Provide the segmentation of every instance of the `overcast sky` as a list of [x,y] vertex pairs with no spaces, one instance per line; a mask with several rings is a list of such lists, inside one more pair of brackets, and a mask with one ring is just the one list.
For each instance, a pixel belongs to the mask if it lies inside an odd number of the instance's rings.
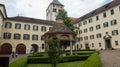
[[[35,18],[46,19],[46,10],[48,6],[52,1],[53,0],[0,0],[0,3],[5,4],[8,16],[10,17],[15,16],[19,16],[17,15],[22,16]],[[68,12],[68,16],[72,17],[76,17],[76,18],[86,14],[87,13],[103,5],[112,1],[113,0],[58,0],[65,6],[65,10]]]

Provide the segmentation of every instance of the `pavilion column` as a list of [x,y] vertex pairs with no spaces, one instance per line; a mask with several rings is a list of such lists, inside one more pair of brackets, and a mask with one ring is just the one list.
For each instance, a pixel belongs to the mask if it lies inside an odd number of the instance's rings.
[[73,55],[72,47],[73,43],[74,42],[70,41],[70,54]]

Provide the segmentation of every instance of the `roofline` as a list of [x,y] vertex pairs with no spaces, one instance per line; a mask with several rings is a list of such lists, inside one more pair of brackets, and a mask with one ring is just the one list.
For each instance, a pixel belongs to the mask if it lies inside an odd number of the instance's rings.
[[52,34],[71,34],[76,35],[76,33],[72,32],[53,32],[51,33],[47,32],[43,35]]
[[3,20],[4,18],[2,11],[0,9],[0,15],[1,13]]
[[[97,13],[87,17],[87,15],[91,14],[92,12],[97,11],[98,9],[100,9],[114,2],[120,1],[119,0],[114,0],[112,2],[109,3],[104,5],[78,18],[74,24],[79,23],[80,21],[86,20],[86,19],[91,17],[97,15],[97,14],[101,13],[111,8],[116,6],[119,5],[120,3],[117,3],[116,5],[113,5],[111,7],[106,8],[106,9]],[[85,17],[84,19],[81,20],[81,18]],[[86,16],[86,17],[85,16]]]
[[[48,21],[48,23],[36,23],[31,21],[21,20],[16,19],[12,18],[8,17],[10,18],[6,18],[3,20],[7,20],[16,21],[20,21],[24,23],[30,23],[31,22],[35,24],[40,24],[49,25],[53,25],[54,23],[54,21],[44,20],[41,21]],[[30,18],[28,19],[32,19],[34,18]],[[29,17],[24,17],[27,18]],[[39,20],[41,20],[40,18]],[[49,23],[50,22],[52,23]]]
[[5,7],[5,5],[4,4],[0,4],[2,7],[3,5],[3,8],[5,13],[6,19],[7,17],[7,13]]

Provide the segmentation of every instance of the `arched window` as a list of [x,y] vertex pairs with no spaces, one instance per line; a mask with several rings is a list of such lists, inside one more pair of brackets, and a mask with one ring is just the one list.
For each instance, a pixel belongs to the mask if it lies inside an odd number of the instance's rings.
[[34,31],[37,31],[38,30],[38,26],[36,25],[34,25],[33,28]]
[[38,40],[38,35],[32,35],[32,40]]
[[7,32],[5,32],[4,35],[4,37],[2,38],[6,39],[10,39],[11,37],[11,33]]
[[20,39],[21,37],[19,33],[15,33],[14,35],[14,39]]
[[42,26],[41,29],[41,31],[45,32],[46,31],[46,27],[44,26]]
[[11,28],[12,27],[12,23],[8,22],[5,23],[5,28]]
[[15,25],[15,29],[21,29],[21,24],[17,23]]

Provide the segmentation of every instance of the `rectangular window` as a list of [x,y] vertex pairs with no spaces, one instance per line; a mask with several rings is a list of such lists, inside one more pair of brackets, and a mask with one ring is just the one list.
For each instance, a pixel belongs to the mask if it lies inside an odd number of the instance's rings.
[[99,16],[96,16],[96,20],[98,21],[99,20]]
[[53,7],[53,12],[57,12],[58,11],[54,8]]
[[25,24],[24,29],[26,30],[30,30],[30,25],[29,24]]
[[92,43],[92,47],[94,47],[94,43]]
[[103,13],[103,16],[104,18],[107,17],[106,13],[107,12]]
[[88,36],[86,36],[85,35],[84,40],[88,40]]
[[80,41],[83,41],[83,37],[80,37]]
[[103,23],[103,27],[105,28],[108,27],[108,22],[104,22],[106,23]]
[[94,35],[90,35],[90,39],[94,39]]
[[15,33],[14,35],[14,39],[18,39],[19,40],[21,36],[19,35],[21,34]]
[[36,25],[34,25],[33,28],[34,31],[38,31],[38,26]]
[[93,27],[90,27],[89,30],[92,31],[93,31]]
[[81,49],[83,47],[81,43]]
[[79,33],[82,34],[82,30],[80,30]]
[[118,24],[117,23],[117,21],[116,20],[112,20],[111,22],[111,26]]
[[84,28],[84,33],[88,32],[87,31],[87,27],[85,30]]
[[96,30],[97,30],[101,28],[100,25],[96,25]]
[[92,24],[92,18],[91,18],[88,20],[90,24],[91,22]]
[[82,23],[79,23],[79,26],[82,26]]
[[102,36],[101,32],[100,34],[99,32],[96,36],[97,38],[101,38]]
[[15,25],[15,29],[21,29],[21,24],[17,23]]
[[83,21],[83,25],[87,25],[87,21]]
[[10,39],[11,37],[11,33],[5,32],[3,38],[6,39]]
[[99,45],[100,48],[102,46],[100,42]]
[[41,31],[45,32],[46,31],[46,27],[44,26],[42,26],[41,29]]
[[24,34],[23,37],[24,40],[29,40],[30,39],[30,35],[28,34]]
[[118,41],[115,41],[115,45],[118,46],[119,45]]
[[119,35],[118,30],[113,30],[112,33],[112,35],[118,35],[118,33]]
[[112,16],[114,13],[114,9],[113,9],[110,11]]
[[32,35],[32,40],[38,40],[38,35]]

